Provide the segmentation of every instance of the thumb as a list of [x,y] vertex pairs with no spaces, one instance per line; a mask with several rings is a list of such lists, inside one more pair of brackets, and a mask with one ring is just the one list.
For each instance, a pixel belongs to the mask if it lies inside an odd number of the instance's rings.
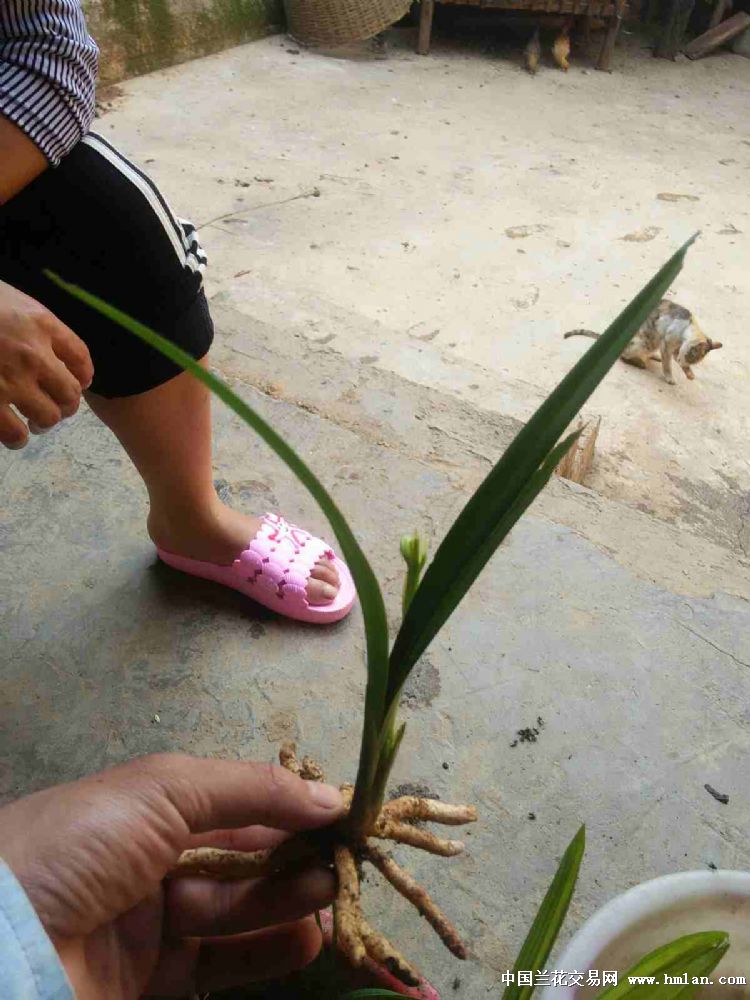
[[259,825],[290,831],[300,831],[330,825],[342,815],[344,806],[341,794],[334,786],[302,779],[283,768],[271,764],[195,758],[178,754],[161,754],[143,758],[123,767],[147,770],[182,817],[191,833]]

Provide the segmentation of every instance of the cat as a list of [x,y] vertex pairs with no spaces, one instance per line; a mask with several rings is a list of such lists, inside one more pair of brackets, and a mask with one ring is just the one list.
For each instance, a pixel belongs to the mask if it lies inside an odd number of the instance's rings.
[[[695,376],[691,367],[703,360],[710,351],[722,348],[722,343],[713,341],[702,332],[691,312],[677,303],[664,299],[652,312],[621,354],[621,360],[640,368],[647,368],[648,359],[661,360],[663,377],[670,386],[675,384],[671,369],[672,359],[676,360],[688,379],[693,380]],[[567,332],[563,337],[584,336],[597,339],[600,334],[587,330],[580,329]]]

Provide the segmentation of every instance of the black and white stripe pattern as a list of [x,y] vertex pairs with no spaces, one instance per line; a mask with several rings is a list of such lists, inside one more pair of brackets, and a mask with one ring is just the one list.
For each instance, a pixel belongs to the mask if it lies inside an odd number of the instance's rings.
[[138,190],[159,222],[170,242],[178,259],[184,267],[200,275],[205,271],[207,259],[199,240],[195,226],[188,220],[179,218],[175,215],[164,197],[154,183],[144,172],[100,135],[90,131],[81,141],[93,149],[117,170],[134,188]]
[[8,118],[26,133],[54,166],[69,152],[88,129],[94,117],[98,48],[87,32],[80,0],[0,0],[0,114]]

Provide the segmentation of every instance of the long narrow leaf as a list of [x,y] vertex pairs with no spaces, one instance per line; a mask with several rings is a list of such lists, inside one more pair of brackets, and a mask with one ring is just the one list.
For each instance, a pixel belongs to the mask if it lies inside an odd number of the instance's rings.
[[384,603],[380,587],[369,563],[343,515],[326,489],[302,459],[268,423],[222,381],[174,344],[146,326],[92,294],[50,272],[46,272],[49,278],[60,287],[135,335],[200,380],[266,442],[310,492],[331,524],[355,583],[362,608],[366,633],[368,674],[363,735],[363,752],[359,767],[366,775],[375,773],[378,761],[379,734],[384,712],[388,665],[388,628]]
[[534,985],[520,986],[516,983],[518,970],[542,970],[558,935],[572,898],[585,848],[585,827],[582,826],[577,833],[564,853],[554,878],[545,896],[519,954],[513,969],[513,981],[505,990],[501,1000],[528,1000],[534,989]]
[[[669,260],[591,347],[538,409],[511,444],[466,505],[440,545],[419,586],[403,621],[392,650],[388,695],[388,705],[396,697],[413,666],[466,593],[507,532],[497,533],[494,528],[505,519],[529,480],[539,468],[557,441],[620,355],[625,346],[658,303],[681,269],[691,239]],[[523,513],[524,507],[519,509],[516,519]]]
[[381,743],[377,768],[371,785],[368,790],[368,802],[363,806],[365,813],[366,827],[369,828],[381,810],[386,791],[387,783],[406,730],[406,724],[402,723],[395,731],[389,728],[389,720],[385,720],[384,727],[381,731]]
[[[597,1000],[623,1000],[629,998],[640,1000],[673,1000],[692,988],[692,977],[708,976],[719,963],[730,946],[729,935],[721,931],[709,931],[687,935],[666,944],[649,953],[620,977],[617,984],[607,988],[597,995]],[[675,978],[687,975],[687,985],[679,983],[664,984],[665,975]],[[630,983],[629,978],[654,978],[656,982],[649,984]]]
[[[494,552],[549,480],[556,467],[580,434],[581,430],[576,430],[555,447],[539,469],[535,472],[518,493],[513,502],[488,534],[484,546]],[[473,553],[468,553],[465,562],[456,569],[456,582],[459,587],[464,579],[473,581],[486,563],[485,548],[483,547]],[[389,711],[400,694],[400,688],[389,689],[388,706]],[[392,660],[391,671],[395,670]]]

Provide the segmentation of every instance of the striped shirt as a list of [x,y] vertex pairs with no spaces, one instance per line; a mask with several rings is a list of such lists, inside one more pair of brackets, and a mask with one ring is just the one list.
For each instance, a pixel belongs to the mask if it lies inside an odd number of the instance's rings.
[[0,0],[0,113],[19,127],[39,148],[52,165],[56,165],[76,144],[87,131],[94,117],[98,48],[87,32],[80,0]]

